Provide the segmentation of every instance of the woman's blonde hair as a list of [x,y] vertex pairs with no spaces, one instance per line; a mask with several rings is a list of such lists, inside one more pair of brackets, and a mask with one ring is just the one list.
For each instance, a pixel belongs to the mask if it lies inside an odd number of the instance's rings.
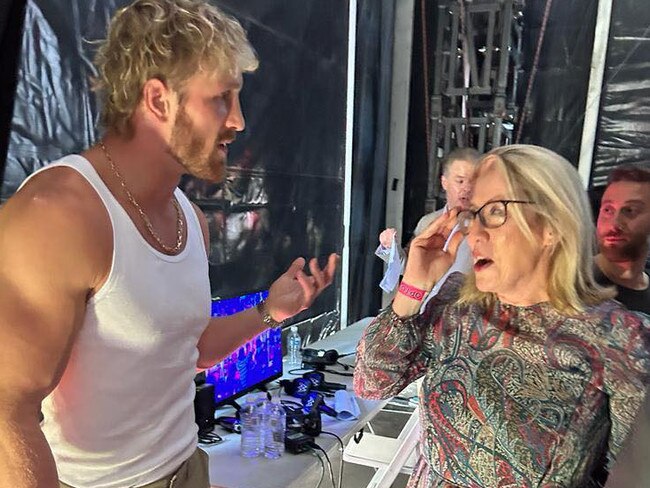
[[99,47],[95,60],[98,73],[94,81],[94,89],[101,94],[103,106],[101,123],[106,127],[124,135],[129,135],[132,130],[130,119],[140,99],[144,83],[151,78],[159,79],[182,95],[184,82],[199,71],[228,73],[251,72],[258,67],[258,59],[239,22],[203,0],[137,0],[130,5],[117,11],[109,25],[107,37]]
[[[524,214],[524,208],[534,211],[543,228],[550,229],[555,239],[555,243],[550,258],[548,293],[552,306],[566,315],[575,315],[584,311],[585,306],[599,303],[613,296],[613,290],[599,286],[595,281],[593,273],[593,258],[595,247],[595,234],[591,209],[576,169],[565,159],[551,150],[531,145],[510,145],[497,148],[484,155],[478,168],[490,161],[504,175],[510,196],[514,199],[533,201],[534,205],[519,206],[513,205],[508,207],[508,216],[514,220],[526,238],[533,243],[538,242]],[[490,307],[497,298],[494,294],[477,290],[473,272],[465,282],[460,297],[459,303],[481,303]]]

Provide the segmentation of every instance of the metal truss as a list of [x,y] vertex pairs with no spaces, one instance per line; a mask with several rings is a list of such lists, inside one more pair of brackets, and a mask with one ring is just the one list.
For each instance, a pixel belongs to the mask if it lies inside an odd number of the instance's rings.
[[435,40],[433,85],[431,91],[429,149],[428,161],[429,171],[426,211],[434,210],[441,193],[440,180],[442,161],[449,152],[457,147],[473,147],[482,153],[512,141],[514,122],[517,115],[515,100],[521,61],[523,0],[438,0],[437,21]]

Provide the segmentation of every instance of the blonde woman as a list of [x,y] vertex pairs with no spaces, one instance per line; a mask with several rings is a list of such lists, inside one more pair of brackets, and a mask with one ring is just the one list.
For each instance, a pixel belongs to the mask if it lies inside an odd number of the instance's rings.
[[[469,211],[442,216],[413,241],[404,277],[395,300],[367,329],[359,346],[354,383],[356,393],[366,398],[392,397],[413,380],[424,375],[420,403],[422,429],[421,454],[409,487],[586,487],[604,445],[613,460],[644,396],[644,383],[650,362],[647,347],[648,318],[629,312],[611,299],[612,291],[598,286],[592,276],[593,229],[589,207],[576,171],[567,161],[551,151],[535,146],[515,145],[495,149],[482,158],[477,171],[475,190]],[[451,264],[462,235],[456,234],[446,252],[442,246],[456,221],[464,224],[473,259],[473,272],[466,278],[453,274],[422,314],[418,313],[421,299]]]

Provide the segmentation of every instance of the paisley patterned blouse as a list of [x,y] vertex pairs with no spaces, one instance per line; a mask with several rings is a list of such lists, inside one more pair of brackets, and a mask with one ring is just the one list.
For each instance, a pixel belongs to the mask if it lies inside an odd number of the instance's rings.
[[497,302],[489,311],[479,305],[461,306],[454,304],[463,276],[454,273],[421,315],[400,319],[390,307],[382,312],[366,330],[358,347],[354,383],[356,393],[363,398],[376,399],[394,396],[415,379],[424,376],[420,398],[422,436],[419,459],[408,487],[465,487],[469,488],[576,487],[590,486],[590,472],[601,462],[604,451],[613,460],[630,428],[635,414],[644,397],[644,385],[650,365],[648,350],[649,317],[628,311],[612,300],[588,309],[580,318],[563,316],[547,303],[525,306],[513,306]]

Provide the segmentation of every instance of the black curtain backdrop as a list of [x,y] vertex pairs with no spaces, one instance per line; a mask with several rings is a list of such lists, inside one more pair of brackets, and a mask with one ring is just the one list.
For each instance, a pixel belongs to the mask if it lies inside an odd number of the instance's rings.
[[596,190],[601,190],[605,184],[609,173],[614,167],[626,163],[650,166],[650,7],[635,0],[616,0],[613,4],[612,16],[608,42],[608,49],[602,94],[591,184]]
[[14,103],[14,96],[16,87],[18,63],[21,43],[25,8],[25,0],[1,0],[0,5],[0,73],[4,73],[0,80],[0,188],[2,184],[9,139],[9,132]]
[[383,270],[383,262],[373,255],[378,243],[378,236],[385,225],[386,179],[387,172],[390,105],[390,88],[392,76],[392,55],[394,12],[394,0],[359,0],[358,5],[358,20],[355,75],[356,80],[355,93],[353,172],[352,179],[352,210],[350,228],[350,263],[349,322],[377,313],[381,305],[381,291],[379,284]]
[[415,0],[414,9],[409,112],[403,220],[402,245],[406,245],[413,237],[413,233],[420,219],[425,213],[425,202],[428,184],[428,146],[426,141],[430,139],[425,124],[430,116],[427,112],[427,99],[430,95],[430,89],[433,85],[432,77],[434,70],[434,60],[437,19],[437,2],[428,2],[420,0]]
[[[560,154],[577,166],[579,157],[587,90],[588,87],[598,0],[555,0],[552,4],[529,105],[528,114],[525,118],[521,142],[546,147]],[[524,17],[522,76],[518,88],[518,109],[523,110],[525,94],[532,67],[538,38],[542,24],[546,0],[526,2]]]
[[[297,256],[316,257],[323,263],[329,252],[341,253],[348,39],[348,0],[245,1],[227,0],[213,2],[240,19],[261,59],[259,71],[245,77],[242,104],[248,127],[231,148],[227,180],[221,185],[209,185],[187,177],[182,183],[184,190],[207,214],[211,232],[210,276],[214,298],[226,298],[266,288]],[[13,46],[21,48],[17,84],[15,91],[7,160],[2,186],[1,199],[7,199],[30,173],[68,153],[79,152],[95,142],[100,133],[97,127],[98,108],[90,88],[95,41],[104,37],[108,20],[116,9],[130,2],[123,0],[28,0],[24,15],[24,36],[13,36]],[[310,310],[295,318],[297,322],[314,316],[329,316],[339,309],[340,278],[329,288]],[[23,16],[18,10],[19,3],[15,1],[7,24],[14,29]],[[4,41],[9,28],[0,31]]]

